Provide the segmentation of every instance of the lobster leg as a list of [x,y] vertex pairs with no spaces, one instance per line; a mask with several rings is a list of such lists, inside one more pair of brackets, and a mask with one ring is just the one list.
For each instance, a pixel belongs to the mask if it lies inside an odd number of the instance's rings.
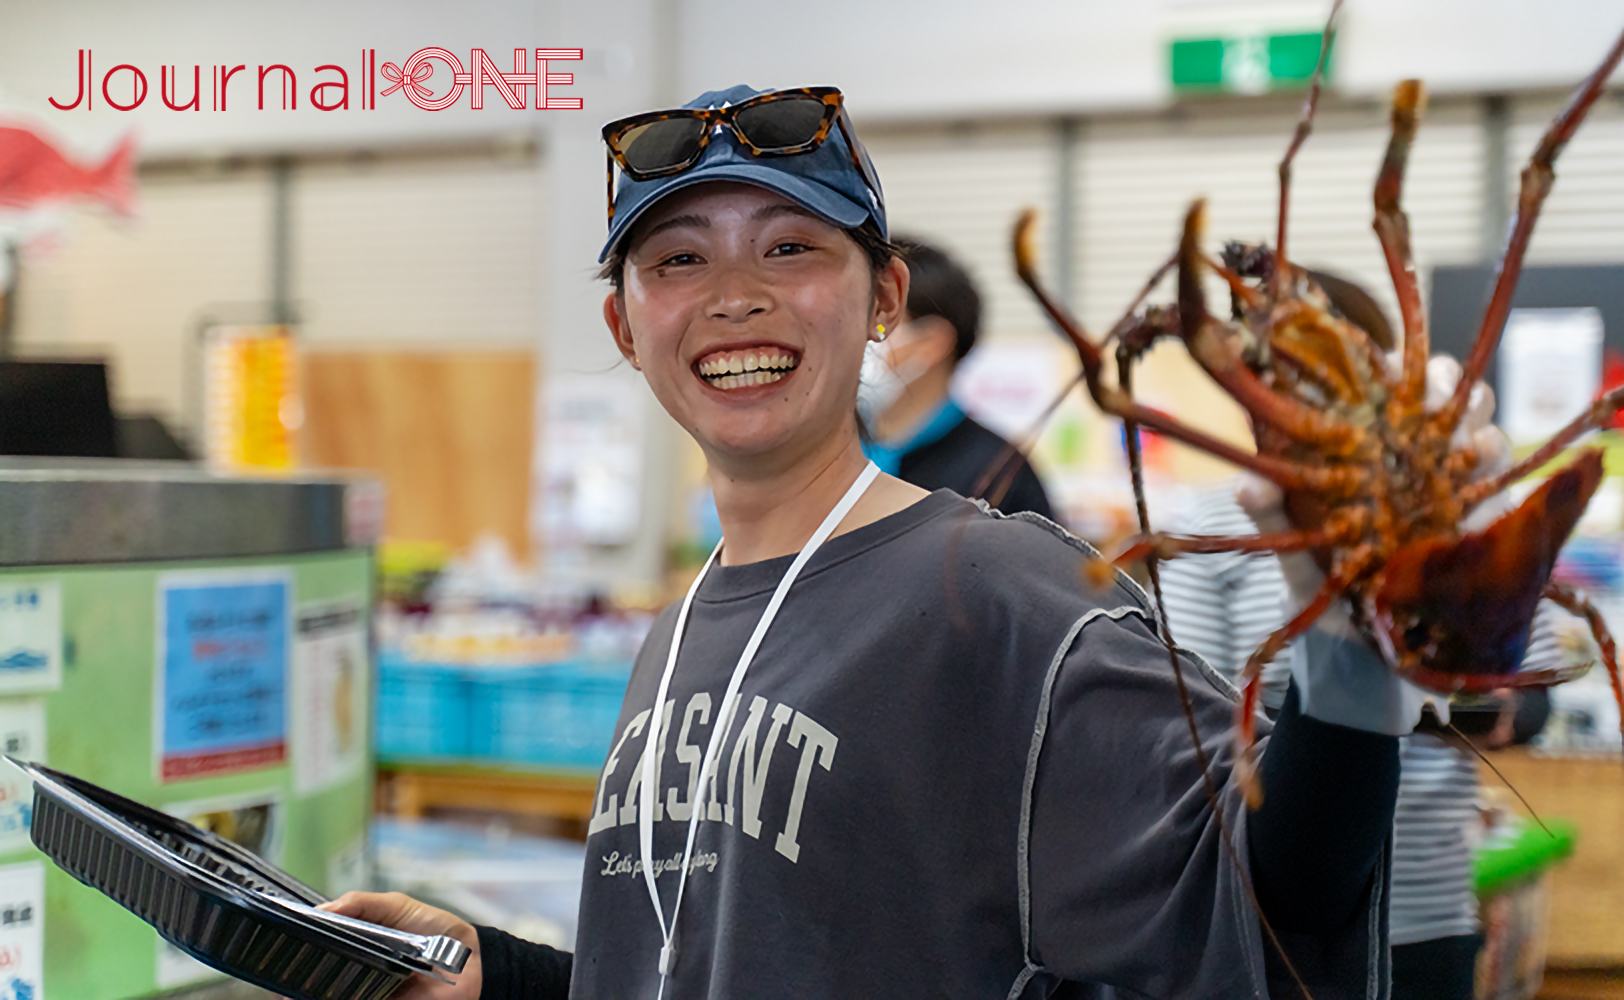
[[1536,219],[1554,183],[1554,161],[1580,125],[1624,56],[1624,33],[1622,33],[1596,71],[1577,91],[1568,105],[1549,127],[1522,173],[1517,210],[1501,260],[1494,290],[1477,338],[1463,366],[1463,373],[1452,397],[1434,418],[1443,438],[1453,433],[1467,406],[1472,385],[1482,378],[1501,338]]
[[[984,473],[970,496],[986,498],[991,505],[998,506],[1021,468],[1015,460],[1017,455],[1025,457],[1031,445],[1058,407],[1077,385],[1085,380],[1085,375],[1080,375],[1062,389],[1022,437],[1020,443],[1008,443],[997,459]],[[1106,338],[1108,344],[1111,340],[1126,341],[1137,331],[1144,335],[1147,343],[1161,332],[1135,313],[1156,287],[1177,264],[1178,256],[1176,252],[1160,266],[1136,296]]]
[[1569,612],[1582,617],[1586,620],[1599,647],[1621,715],[1621,736],[1624,736],[1624,679],[1621,675],[1616,644],[1599,610],[1580,592],[1568,585],[1553,582],[1547,585],[1545,596]]
[[1342,544],[1357,535],[1358,523],[1351,520],[1344,520],[1313,530],[1289,530],[1275,533],[1231,536],[1192,536],[1160,532],[1142,535],[1129,541],[1121,553],[1110,561],[1117,566],[1153,556],[1159,559],[1169,559],[1184,555],[1227,553],[1292,553]]
[[[1524,671],[1508,675],[1495,674],[1450,675],[1419,668],[1405,673],[1413,682],[1433,690],[1446,691],[1452,690],[1477,693],[1509,688],[1547,687],[1575,680],[1589,672],[1592,663]],[[1584,618],[1599,647],[1603,663],[1608,672],[1613,694],[1621,712],[1621,738],[1624,738],[1624,682],[1621,677],[1617,646],[1599,610],[1583,593],[1566,584],[1549,582],[1542,596],[1575,615]]]
[[1295,157],[1311,132],[1318,101],[1321,94],[1325,69],[1334,33],[1334,27],[1343,0],[1335,0],[1322,35],[1318,62],[1312,77],[1300,120],[1278,168],[1279,184],[1279,198],[1276,247],[1277,265],[1275,273],[1276,287],[1283,288],[1290,272],[1286,251],[1287,243],[1289,196]]
[[1269,636],[1247,661],[1239,679],[1242,697],[1237,705],[1236,776],[1250,808],[1255,809],[1262,805],[1262,790],[1256,767],[1256,718],[1262,691],[1262,671],[1287,645],[1307,631],[1324,614],[1369,561],[1373,550],[1367,545],[1354,550],[1330,575],[1310,603],[1288,622]]
[[1421,413],[1425,389],[1425,371],[1430,347],[1410,243],[1408,218],[1400,204],[1404,176],[1410,150],[1416,131],[1424,91],[1419,80],[1406,80],[1395,88],[1391,118],[1391,135],[1374,193],[1375,213],[1374,224],[1400,305],[1404,333],[1402,377],[1389,405],[1388,424],[1394,427],[1406,427]]
[[[1089,582],[1096,587],[1103,587],[1116,569],[1146,558],[1169,559],[1184,555],[1227,553],[1292,553],[1327,547],[1345,541],[1347,536],[1346,525],[1327,525],[1315,530],[1291,530],[1269,534],[1226,536],[1188,536],[1159,532],[1142,534],[1133,538],[1116,556],[1093,559],[1083,565]],[[1147,519],[1141,516],[1141,526],[1145,526]]]
[[[986,498],[991,505],[996,507],[1012,484],[1020,466],[1014,461],[1017,455],[1024,457],[1031,444],[1063,401],[1077,385],[1085,380],[1087,374],[1079,376],[1065,386],[1049,404],[1022,437],[1021,442],[1007,444],[997,460],[986,470],[971,494],[972,498]],[[1106,342],[1127,338],[1143,320],[1135,315],[1136,310],[1177,263],[1178,257],[1176,252],[1160,266],[1134,299],[1107,336]],[[1157,331],[1151,329],[1146,331],[1153,336]]]
[[1481,674],[1461,675],[1444,673],[1417,666],[1401,670],[1401,675],[1418,686],[1441,693],[1481,693],[1504,689],[1553,686],[1575,680],[1587,674],[1592,666],[1589,662],[1581,665],[1521,671],[1511,674]]
[[1367,487],[1369,476],[1364,470],[1352,466],[1312,467],[1268,456],[1250,453],[1187,426],[1159,412],[1135,404],[1125,392],[1103,383],[1103,354],[1089,339],[1078,322],[1046,291],[1036,276],[1030,235],[1036,214],[1028,210],[1021,215],[1014,237],[1017,272],[1049,317],[1077,348],[1083,367],[1084,380],[1097,406],[1106,413],[1136,423],[1260,475],[1285,489],[1310,489],[1336,496],[1352,496]]
[[1528,456],[1503,473],[1491,479],[1467,486],[1461,493],[1461,499],[1466,511],[1547,464],[1584,433],[1602,426],[1618,411],[1624,408],[1624,387],[1618,387],[1602,394],[1586,411]]
[[1158,268],[1142,288],[1106,337],[1106,341],[1126,339],[1135,326],[1145,322],[1144,318],[1135,315],[1138,309],[1160,283],[1178,264],[1179,255],[1176,251]]

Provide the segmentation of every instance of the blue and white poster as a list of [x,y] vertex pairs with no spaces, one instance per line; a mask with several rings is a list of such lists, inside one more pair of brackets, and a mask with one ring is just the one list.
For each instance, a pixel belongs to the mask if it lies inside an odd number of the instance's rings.
[[177,574],[160,577],[158,599],[158,658],[155,733],[159,776],[166,782],[274,766],[286,760],[286,697],[290,644],[291,581],[285,573],[254,575],[232,572],[216,574]]
[[59,688],[61,680],[63,626],[60,585],[55,581],[0,582],[0,694],[44,693]]

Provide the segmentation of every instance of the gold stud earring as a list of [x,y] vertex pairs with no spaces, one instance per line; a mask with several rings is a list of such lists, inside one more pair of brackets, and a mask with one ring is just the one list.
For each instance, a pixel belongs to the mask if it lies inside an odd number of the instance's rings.
[[886,327],[882,324],[876,324],[877,340],[878,342],[882,342],[886,339],[887,335]]

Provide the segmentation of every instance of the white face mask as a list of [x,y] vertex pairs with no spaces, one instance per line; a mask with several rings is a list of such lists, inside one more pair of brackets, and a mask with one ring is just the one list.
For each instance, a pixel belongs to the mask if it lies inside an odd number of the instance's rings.
[[862,366],[856,404],[859,416],[872,435],[877,422],[895,403],[909,385],[923,374],[925,368],[915,359],[898,366],[893,364],[891,342],[871,343],[867,344]]

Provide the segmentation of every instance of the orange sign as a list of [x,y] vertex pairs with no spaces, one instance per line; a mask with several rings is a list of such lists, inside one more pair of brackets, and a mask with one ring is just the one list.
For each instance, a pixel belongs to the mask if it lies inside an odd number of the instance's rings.
[[299,391],[297,343],[286,325],[222,326],[207,330],[204,352],[204,377],[206,449],[208,460],[225,468],[243,470],[288,470],[297,464],[296,434],[304,419]]

